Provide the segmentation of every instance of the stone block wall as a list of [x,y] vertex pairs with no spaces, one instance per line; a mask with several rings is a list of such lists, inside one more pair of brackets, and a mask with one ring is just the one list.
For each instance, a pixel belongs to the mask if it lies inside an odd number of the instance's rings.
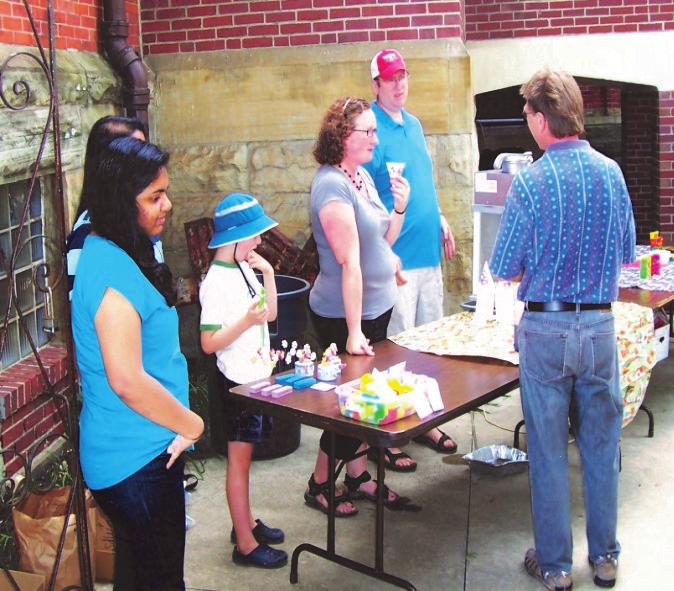
[[[183,222],[210,215],[223,194],[236,190],[249,191],[259,198],[270,215],[279,221],[281,230],[301,248],[309,236],[309,188],[317,166],[311,152],[320,121],[330,102],[343,95],[370,97],[369,61],[380,45],[350,44],[313,48],[282,48],[271,50],[212,52],[147,56],[146,60],[157,78],[152,116],[154,139],[171,152],[169,192],[175,209],[163,239],[167,261],[178,276],[192,273],[186,253]],[[454,311],[469,292],[472,254],[472,172],[478,167],[469,61],[460,40],[398,43],[411,72],[409,110],[421,118],[434,162],[440,204],[453,228],[460,254],[446,268],[447,309]]]

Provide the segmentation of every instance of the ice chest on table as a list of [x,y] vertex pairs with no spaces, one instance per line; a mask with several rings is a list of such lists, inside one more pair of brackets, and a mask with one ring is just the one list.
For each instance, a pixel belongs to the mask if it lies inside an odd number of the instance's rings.
[[656,363],[667,358],[669,354],[669,346],[670,342],[669,340],[670,324],[665,325],[654,329]]
[[390,423],[408,416],[416,411],[413,403],[414,391],[398,395],[392,400],[388,402],[383,402],[360,391],[360,379],[357,379],[339,386],[335,390],[338,396],[339,409],[341,414],[352,419],[378,425],[382,425]]

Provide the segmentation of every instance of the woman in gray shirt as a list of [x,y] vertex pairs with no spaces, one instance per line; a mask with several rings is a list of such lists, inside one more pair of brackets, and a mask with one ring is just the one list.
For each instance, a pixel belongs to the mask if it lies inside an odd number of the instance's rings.
[[[311,223],[318,250],[320,270],[309,299],[312,316],[321,347],[325,348],[334,341],[339,350],[358,355],[374,355],[372,343],[386,338],[386,330],[396,296],[396,274],[400,262],[390,248],[400,232],[409,195],[409,183],[402,177],[392,180],[394,210],[389,214],[380,200],[371,177],[360,165],[372,159],[373,148],[378,144],[375,117],[368,101],[355,98],[343,98],[334,102],[325,114],[313,154],[320,166],[311,186]],[[304,502],[327,513],[328,446],[330,439],[323,433],[315,469],[310,479]],[[362,456],[347,463],[346,483],[352,498],[376,499],[376,484],[365,469],[366,459]],[[350,460],[364,444],[359,440],[337,435],[335,452],[338,459]],[[391,509],[414,509],[407,499],[389,490],[384,504]],[[356,507],[344,497],[337,497],[337,516],[350,516],[357,512]]]

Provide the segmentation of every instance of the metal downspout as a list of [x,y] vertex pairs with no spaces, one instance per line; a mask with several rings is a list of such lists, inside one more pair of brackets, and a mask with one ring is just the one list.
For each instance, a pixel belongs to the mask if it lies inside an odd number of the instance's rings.
[[128,30],[128,22],[125,9],[124,0],[104,0],[103,8],[102,32],[104,52],[113,69],[122,77],[124,88],[124,99],[127,115],[138,118],[144,124],[146,136],[149,140],[148,109],[150,96],[146,72],[141,59],[131,46],[127,44]]

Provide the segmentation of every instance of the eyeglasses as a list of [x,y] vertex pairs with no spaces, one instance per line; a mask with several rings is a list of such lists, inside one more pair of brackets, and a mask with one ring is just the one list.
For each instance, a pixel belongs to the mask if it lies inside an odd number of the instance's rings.
[[371,138],[377,134],[377,130],[376,128],[362,129],[354,128],[353,131],[356,132],[362,132],[366,134],[367,136]]

